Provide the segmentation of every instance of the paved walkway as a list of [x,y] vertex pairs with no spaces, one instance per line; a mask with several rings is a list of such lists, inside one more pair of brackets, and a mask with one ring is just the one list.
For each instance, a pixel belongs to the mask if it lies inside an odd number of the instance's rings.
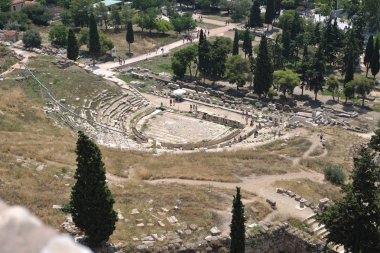
[[[152,51],[138,56],[127,59],[124,64],[120,65],[119,62],[108,62],[100,64],[97,64],[98,72],[102,70],[109,70],[117,67],[122,66],[128,65],[134,63],[148,59],[167,53],[174,49],[184,45],[184,41],[182,39],[180,40],[162,47],[156,51]],[[221,35],[231,29],[238,27],[238,24],[234,23],[227,25],[226,26],[224,22],[210,19],[203,18],[203,22],[206,23],[223,26],[208,30],[210,33],[206,36],[216,36]],[[193,37],[197,37],[197,32],[192,33]],[[194,15],[193,18],[198,20],[198,15]],[[197,42],[199,40],[194,38],[193,42]],[[200,30],[199,26],[196,31]]]

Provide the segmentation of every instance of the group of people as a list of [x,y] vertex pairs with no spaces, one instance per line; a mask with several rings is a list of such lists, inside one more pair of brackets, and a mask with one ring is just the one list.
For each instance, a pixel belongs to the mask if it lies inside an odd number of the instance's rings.
[[170,98],[170,106],[175,106],[175,99]]
[[120,56],[118,57],[119,65],[124,65],[126,61],[126,59],[125,58],[121,58]]
[[191,37],[186,37],[188,36],[184,37],[183,38],[183,42],[184,44],[186,39],[186,43],[192,43],[193,42],[193,38]]
[[198,110],[198,105],[196,104],[190,104],[190,112],[197,112]]

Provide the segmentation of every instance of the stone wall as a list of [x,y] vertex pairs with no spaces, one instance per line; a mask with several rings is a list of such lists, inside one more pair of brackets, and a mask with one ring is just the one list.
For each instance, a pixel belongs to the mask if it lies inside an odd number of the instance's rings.
[[326,250],[324,249],[325,243],[317,239],[313,238],[308,234],[288,225],[285,223],[274,227],[265,232],[258,232],[254,233],[251,237],[247,238],[246,253],[314,253],[320,253],[325,252],[330,253],[334,253],[335,251],[328,249]]
[[[337,253],[329,248],[325,249],[325,243],[317,239],[313,238],[308,234],[288,225],[287,223],[276,223],[268,227],[264,225],[258,226],[253,229],[247,228],[246,248],[245,252],[248,253],[324,253]],[[184,252],[188,253],[209,252],[229,252],[228,248],[230,242],[229,238],[220,235],[216,236],[207,236],[206,238],[195,243],[185,243],[176,247],[172,245],[151,248],[145,247],[138,248],[136,252]]]

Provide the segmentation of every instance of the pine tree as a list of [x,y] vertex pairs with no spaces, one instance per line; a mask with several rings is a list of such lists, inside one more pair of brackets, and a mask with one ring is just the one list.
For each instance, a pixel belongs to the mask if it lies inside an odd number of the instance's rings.
[[230,235],[231,239],[230,246],[230,253],[244,253],[245,251],[245,225],[244,206],[242,203],[241,199],[240,188],[236,186],[236,196],[234,196],[233,202],[232,215],[232,219],[230,227],[231,228]]
[[243,50],[245,54],[245,58],[247,55],[252,56],[252,43],[250,31],[247,28],[244,33],[243,44]]
[[117,219],[116,213],[113,209],[114,199],[106,183],[105,169],[100,150],[95,143],[88,138],[83,132],[79,132],[76,150],[77,158],[77,169],[74,178],[77,180],[72,189],[71,198],[71,215],[76,226],[84,232],[86,236],[86,240],[91,247],[97,247],[103,242],[107,241],[114,230]]
[[256,66],[254,80],[254,87],[253,85],[254,92],[260,96],[267,93],[269,90],[272,84],[273,78],[273,69],[271,61],[269,57],[268,49],[267,40],[265,36],[263,36],[260,42],[258,55],[256,59]]
[[238,32],[239,33],[237,29],[235,29],[235,31],[233,43],[233,49],[232,54],[234,55],[238,55],[239,53],[239,36]]
[[275,15],[275,0],[267,0],[266,3],[267,3],[266,7],[265,18],[265,22],[268,26],[269,29],[269,25],[271,25],[274,19]]
[[101,51],[100,39],[99,36],[97,28],[97,24],[94,16],[91,12],[89,23],[89,53],[93,59],[93,64],[95,67],[95,60],[99,55]]
[[320,47],[318,47],[316,54],[314,58],[314,61],[311,65],[311,72],[310,76],[309,85],[310,90],[313,90],[315,96],[315,100],[317,100],[317,96],[318,92],[323,90],[323,88],[325,81],[324,77],[325,71],[325,60],[323,54],[323,49]]
[[375,45],[373,53],[371,60],[371,72],[374,77],[375,79],[375,77],[378,73],[380,69],[380,59],[379,52],[380,42],[378,38],[375,43]]
[[248,24],[248,26],[252,28],[261,27],[262,25],[261,12],[260,8],[260,4],[258,0],[256,0],[252,3],[254,4],[251,6],[249,19]]
[[129,48],[129,54],[131,54],[131,50],[130,46],[133,42],[134,44],[134,33],[132,23],[130,20],[127,24],[126,40],[128,44]]
[[69,29],[67,43],[68,43],[67,50],[67,58],[74,61],[78,58],[79,52],[79,48],[77,40],[75,35],[72,29]]
[[368,76],[368,72],[370,67],[370,63],[374,52],[374,40],[372,35],[371,35],[368,40],[365,51],[364,59],[363,63],[365,64],[366,68],[366,77]]

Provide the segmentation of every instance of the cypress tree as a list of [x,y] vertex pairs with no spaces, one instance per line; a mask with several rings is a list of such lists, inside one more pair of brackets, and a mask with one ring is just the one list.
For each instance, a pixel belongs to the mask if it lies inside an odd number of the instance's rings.
[[364,59],[363,63],[365,64],[366,68],[366,77],[368,76],[368,72],[370,67],[370,63],[373,55],[374,49],[374,40],[372,35],[371,35],[368,40],[365,51]]
[[265,22],[268,26],[268,30],[269,29],[269,25],[271,25],[274,19],[275,15],[275,0],[267,0],[266,10],[265,15]]
[[308,46],[306,43],[304,46],[303,52],[303,56],[301,64],[300,73],[301,74],[300,78],[302,82],[301,87],[302,92],[301,94],[303,97],[305,85],[307,85],[308,87],[309,81],[309,67],[310,63],[308,50]]
[[232,219],[230,227],[231,228],[230,235],[231,239],[230,246],[230,253],[244,253],[245,251],[245,227],[244,206],[242,203],[241,199],[240,188],[236,186],[236,196],[234,196],[233,201],[232,215]]
[[232,54],[234,55],[238,55],[239,53],[239,38],[238,31],[236,28],[235,31],[233,43],[233,47]]
[[252,44],[250,32],[247,28],[244,33],[243,46],[243,50],[245,54],[245,58],[247,55],[252,56]]
[[117,219],[116,213],[113,209],[114,199],[106,183],[105,168],[100,151],[96,144],[87,137],[83,132],[79,132],[79,135],[76,146],[77,161],[77,169],[74,178],[77,180],[72,189],[71,198],[71,212],[75,225],[84,232],[86,236],[86,240],[91,247],[97,247],[103,242],[107,241],[114,230]]
[[131,50],[130,47],[131,43],[134,43],[134,33],[132,23],[131,21],[128,21],[127,25],[126,40],[128,44],[129,48],[129,54],[131,54]]
[[94,16],[91,12],[89,23],[89,53],[93,59],[93,65],[95,65],[95,60],[99,55],[101,50],[101,46],[98,32],[97,28],[97,24]]
[[67,58],[74,61],[78,58],[79,52],[79,48],[77,40],[75,35],[72,29],[69,29],[67,43],[68,43],[67,52]]
[[356,58],[355,47],[355,35],[352,29],[347,32],[348,36],[346,40],[345,54],[343,58],[343,68],[345,76],[344,82],[345,84],[353,80],[354,78],[354,74]]
[[269,57],[268,50],[267,40],[265,36],[262,36],[259,47],[259,50],[258,55],[256,59],[256,66],[254,80],[254,87],[253,85],[254,92],[260,96],[263,94],[266,94],[269,90],[272,84],[273,78],[273,69],[271,61]]
[[378,38],[375,43],[375,45],[373,53],[371,60],[371,65],[370,63],[371,68],[371,72],[374,77],[374,79],[380,69],[380,64],[379,47],[380,47],[379,43],[380,43]]
[[320,47],[318,47],[316,54],[314,58],[314,61],[311,66],[311,73],[309,83],[309,87],[311,91],[312,89],[315,95],[315,100],[317,100],[317,96],[318,92],[323,90],[323,86],[325,82],[324,76],[325,72],[325,62],[323,53],[323,49]]
[[286,30],[284,31],[283,31],[281,39],[282,39],[283,49],[282,54],[283,52],[283,57],[288,61],[290,60],[291,56],[291,35],[290,31]]
[[210,47],[209,43],[206,38],[206,36],[201,29],[200,34],[198,48],[198,67],[199,71],[203,76],[205,78],[209,75],[210,65],[209,67],[210,61]]
[[261,14],[260,5],[258,0],[256,0],[252,3],[254,4],[251,6],[249,19],[248,24],[248,26],[252,28],[261,27],[262,25]]
[[335,34],[333,34],[333,27],[331,23],[331,19],[330,17],[326,26],[323,36],[320,46],[323,48],[325,60],[326,59],[331,65],[335,60],[334,38]]

